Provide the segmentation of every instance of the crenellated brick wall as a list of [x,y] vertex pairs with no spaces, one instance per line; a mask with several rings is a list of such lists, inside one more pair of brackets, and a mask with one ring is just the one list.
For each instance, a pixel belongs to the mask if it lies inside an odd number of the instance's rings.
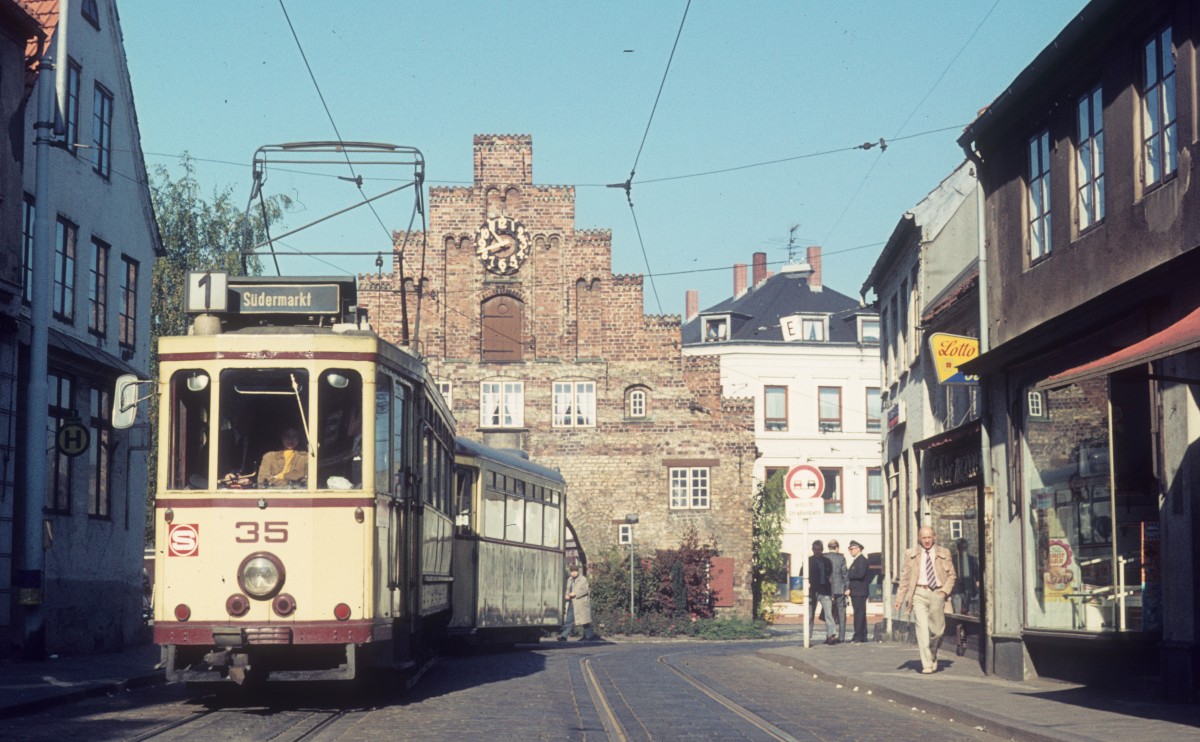
[[[585,554],[598,554],[617,542],[618,524],[629,513],[639,514],[635,542],[646,549],[675,547],[692,526],[704,540],[714,539],[736,566],[734,611],[747,617],[751,609],[750,578],[752,469],[755,456],[752,401],[722,399],[717,358],[681,356],[679,315],[645,315],[642,276],[611,274],[612,231],[574,229],[575,188],[532,184],[532,138],[527,135],[477,135],[474,140],[475,184],[470,188],[430,188],[428,241],[422,269],[422,233],[396,233],[396,250],[407,240],[404,270],[410,334],[416,338],[419,308],[419,348],[438,380],[450,382],[459,433],[494,445],[522,447],[536,462],[562,470],[569,487],[568,516]],[[522,362],[481,363],[481,303],[498,294],[513,297],[520,303]],[[488,217],[510,217],[524,225],[529,241],[528,258],[512,276],[489,273],[476,253],[475,235]],[[380,335],[399,342],[403,334],[399,263],[394,257],[385,273],[360,276],[359,299]],[[504,378],[524,381],[524,427],[497,431],[480,427],[479,382]],[[596,426],[571,428],[552,426],[552,383],[567,380],[596,382]],[[712,507],[704,510],[669,509],[669,466],[709,466]],[[627,393],[635,387],[649,392],[648,415],[635,420],[627,415]]]

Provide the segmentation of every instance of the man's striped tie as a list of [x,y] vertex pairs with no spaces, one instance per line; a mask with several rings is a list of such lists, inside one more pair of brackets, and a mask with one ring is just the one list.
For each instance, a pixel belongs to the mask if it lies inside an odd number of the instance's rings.
[[925,549],[925,574],[927,581],[929,590],[936,590],[938,586],[931,550]]

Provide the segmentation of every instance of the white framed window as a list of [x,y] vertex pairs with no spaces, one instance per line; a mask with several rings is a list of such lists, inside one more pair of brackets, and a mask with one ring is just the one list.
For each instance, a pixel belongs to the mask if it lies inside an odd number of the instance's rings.
[[1049,138],[1048,130],[1043,130],[1029,140],[1027,178],[1028,240],[1030,263],[1040,259],[1051,253],[1050,173]]
[[865,427],[868,432],[880,432],[882,425],[882,400],[879,387],[867,387],[865,391],[866,413],[866,418]]
[[448,407],[452,408],[452,398],[453,384],[449,381],[437,381],[437,387],[445,402]]
[[1045,407],[1045,402],[1043,393],[1039,391],[1029,391],[1027,394],[1027,414],[1030,419],[1044,419],[1048,416]]
[[507,428],[523,426],[523,382],[514,381],[481,382],[480,407],[480,427]]
[[805,341],[824,342],[827,336],[826,318],[822,316],[818,317],[805,317],[801,316],[801,339]]
[[1145,187],[1155,186],[1177,170],[1177,130],[1174,53],[1171,27],[1167,26],[1155,34],[1144,46],[1144,55],[1142,99],[1142,152],[1143,182]]
[[1078,133],[1078,145],[1076,151],[1076,165],[1078,224],[1080,232],[1092,226],[1104,219],[1104,185],[1102,88],[1098,85],[1079,100],[1077,107]]
[[595,426],[596,394],[595,381],[572,381],[568,382],[553,382],[553,427],[591,427]]
[[720,317],[722,318],[705,318],[704,325],[703,342],[716,342],[728,340],[728,318]]
[[877,317],[858,317],[859,341],[865,344],[878,344],[880,341],[880,319]]
[[949,520],[951,540],[956,540],[963,537],[963,521],[955,519],[956,520]]
[[819,431],[824,432],[842,432],[841,387],[830,387],[820,386],[818,390],[819,422]]
[[632,524],[626,523],[622,523],[618,525],[618,544],[625,545],[632,543]]
[[670,509],[706,509],[710,508],[709,467],[673,467],[669,469],[670,489]]
[[866,470],[867,476],[867,513],[883,513],[883,492],[882,469],[878,467],[870,467]]
[[648,394],[646,390],[642,388],[636,388],[629,391],[627,397],[627,413],[630,418],[643,418],[647,416],[648,400]]
[[763,406],[763,431],[779,432],[788,430],[788,386],[766,385],[764,389]]

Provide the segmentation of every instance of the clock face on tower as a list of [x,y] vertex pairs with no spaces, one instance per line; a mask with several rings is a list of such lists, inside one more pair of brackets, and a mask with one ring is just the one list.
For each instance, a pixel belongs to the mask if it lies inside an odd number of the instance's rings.
[[524,225],[511,218],[502,216],[489,218],[479,229],[476,236],[476,250],[477,256],[488,271],[498,275],[513,275],[519,270],[527,258],[530,250],[529,239]]

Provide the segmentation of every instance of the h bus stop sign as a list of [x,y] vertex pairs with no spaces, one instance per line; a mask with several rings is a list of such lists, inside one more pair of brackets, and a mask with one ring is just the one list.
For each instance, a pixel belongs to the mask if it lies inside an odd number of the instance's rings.
[[824,501],[822,497],[825,487],[824,477],[818,468],[807,464],[793,466],[786,474],[784,485],[788,499],[786,504],[789,515],[795,515],[801,517],[810,517],[824,512]]
[[58,431],[56,438],[56,444],[59,451],[70,458],[80,455],[86,451],[90,443],[90,431],[76,417],[65,421]]

